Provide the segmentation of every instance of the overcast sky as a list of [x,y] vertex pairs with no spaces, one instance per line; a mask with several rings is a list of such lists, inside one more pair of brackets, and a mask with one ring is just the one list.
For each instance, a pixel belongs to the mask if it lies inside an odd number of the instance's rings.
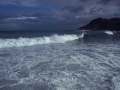
[[91,20],[100,17],[105,18],[120,17],[120,0],[0,0],[0,30],[74,30],[86,24]]

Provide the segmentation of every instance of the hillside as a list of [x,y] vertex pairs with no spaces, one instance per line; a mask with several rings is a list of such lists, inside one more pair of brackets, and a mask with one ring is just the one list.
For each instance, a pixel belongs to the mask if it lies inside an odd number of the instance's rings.
[[114,18],[108,19],[98,18],[91,21],[91,22],[84,26],[79,28],[79,30],[107,30],[116,31],[120,31],[120,18]]

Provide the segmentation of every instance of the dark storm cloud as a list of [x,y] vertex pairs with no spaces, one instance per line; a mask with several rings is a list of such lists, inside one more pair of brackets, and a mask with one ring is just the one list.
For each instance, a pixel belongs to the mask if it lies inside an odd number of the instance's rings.
[[22,3],[19,1],[16,0],[12,1],[14,4],[20,5]]
[[74,5],[70,6],[66,6],[62,8],[61,9],[61,10],[65,10],[73,13],[79,13],[79,12],[84,10],[84,7],[83,6],[79,6],[78,4],[78,6]]
[[84,2],[89,1],[87,0],[78,0]]
[[91,14],[96,13],[104,10],[101,8],[93,7],[89,9],[89,13]]
[[36,17],[47,16],[47,14],[43,12],[36,12],[31,15],[32,16]]
[[59,15],[50,14],[48,13],[36,12],[31,15],[12,17],[9,18],[7,17],[3,18],[5,19],[0,20],[0,29],[3,29],[8,30],[6,29],[13,30],[51,30],[55,29],[53,30],[57,29],[55,30],[60,29],[58,30],[63,29],[65,29],[66,30],[62,23],[62,22],[66,20],[67,19]]
[[118,17],[120,18],[120,13],[117,13],[113,14],[113,16]]
[[120,7],[119,0],[0,0],[0,29],[5,29],[24,30],[28,29],[27,30],[31,29],[31,30],[35,29],[36,30],[57,30],[76,29],[83,25],[87,23],[91,20],[95,18],[101,17],[105,18],[116,17],[114,16],[119,17],[119,13]]
[[120,7],[120,3],[118,3],[117,6]]
[[0,20],[3,19],[11,18],[16,17],[17,17],[17,15],[13,13],[0,12]]
[[96,3],[99,3],[105,5],[109,4],[112,0],[101,0]]
[[25,16],[29,16],[32,12],[32,10],[28,9],[24,10],[23,9],[22,15]]

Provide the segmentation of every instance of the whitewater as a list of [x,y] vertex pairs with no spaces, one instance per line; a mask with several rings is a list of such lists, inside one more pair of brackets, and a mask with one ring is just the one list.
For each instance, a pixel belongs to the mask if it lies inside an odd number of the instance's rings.
[[84,31],[53,31],[45,32],[47,31],[25,32],[0,32],[0,90],[120,90],[120,47],[119,49],[120,41],[120,32],[102,31],[92,32],[94,31],[88,31],[82,30]]
[[70,35],[65,35],[67,34],[63,35],[56,35],[58,34],[54,35],[53,35],[49,37],[43,36],[45,37],[41,37],[27,38],[23,38],[21,37],[17,39],[0,39],[1,44],[0,42],[0,48],[9,47],[14,47],[25,46],[29,46],[37,44],[42,44],[57,43],[65,43],[65,42],[77,39],[82,38],[84,37],[84,33],[80,34],[82,35],[74,35],[76,34]]

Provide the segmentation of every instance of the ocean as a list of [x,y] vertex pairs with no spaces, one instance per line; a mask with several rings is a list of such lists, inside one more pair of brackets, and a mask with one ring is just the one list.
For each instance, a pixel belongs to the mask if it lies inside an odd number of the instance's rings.
[[120,90],[120,32],[102,31],[84,31],[86,30],[80,31],[73,30],[69,31],[70,30],[62,31],[55,30],[53,31],[0,31],[0,90]]

